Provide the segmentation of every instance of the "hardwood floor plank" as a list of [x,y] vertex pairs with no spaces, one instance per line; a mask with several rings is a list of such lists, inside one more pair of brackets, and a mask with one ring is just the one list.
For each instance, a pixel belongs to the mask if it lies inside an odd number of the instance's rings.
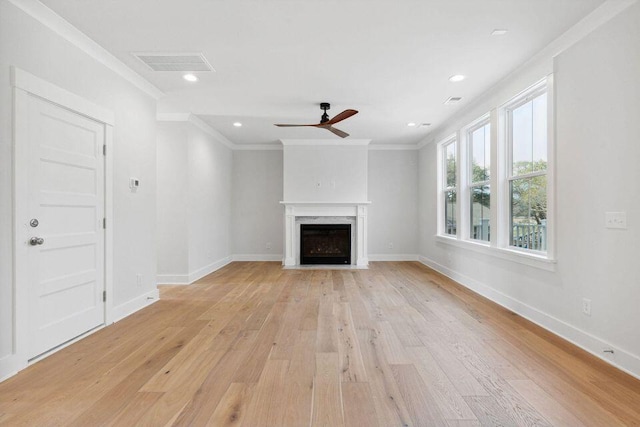
[[318,322],[316,351],[320,353],[330,353],[338,351],[338,344],[337,321],[334,311],[334,302],[335,298],[331,295],[323,295],[320,299],[318,314]]
[[379,333],[374,329],[358,331],[358,337],[365,367],[367,371],[369,382],[379,424],[383,426],[411,426],[413,423],[394,378],[390,367],[384,356],[379,339]]
[[314,383],[313,398],[314,396],[312,419],[311,426],[344,426],[344,421],[342,397],[341,393],[339,357],[337,353],[316,353],[316,370],[314,378]]
[[287,409],[285,405],[287,396],[282,392],[286,380],[289,367],[289,361],[285,360],[267,360],[261,375],[255,387],[243,421],[244,425],[257,427],[268,426],[277,426],[282,425]]
[[115,414],[113,420],[105,425],[111,426],[136,425],[145,412],[163,396],[163,393],[151,392],[137,392],[119,412]]
[[138,367],[111,389],[98,401],[86,410],[82,412],[67,425],[71,426],[78,426],[97,425],[109,422],[115,414],[119,413],[122,407],[128,404],[130,400],[146,382],[171,360],[192,337],[179,334],[170,339],[156,351],[139,362],[134,363]]
[[344,414],[345,426],[366,426],[373,427],[377,426],[384,427],[378,423],[375,407],[370,388],[368,383],[358,382],[343,382],[341,386],[342,390],[342,395]]
[[477,418],[482,426],[516,426],[521,425],[515,419],[511,418],[510,414],[504,411],[503,407],[491,396],[466,396],[464,399],[475,414]]
[[410,364],[411,360],[407,355],[405,348],[402,344],[391,325],[388,321],[381,321],[377,323],[380,333],[380,341],[385,355],[386,361],[390,364]]
[[232,383],[232,379],[236,371],[241,365],[246,355],[238,351],[228,351],[209,373],[203,382],[191,396],[187,396],[188,400],[185,406],[181,410],[175,421],[175,425],[189,426],[194,425],[204,425],[213,414],[224,394],[228,390],[228,385]]
[[392,372],[411,418],[415,426],[441,425],[445,424],[444,418],[430,390],[422,380],[413,364],[405,365],[391,365]]
[[351,314],[349,303],[334,303],[334,312],[336,317],[338,332],[338,352],[340,359],[340,370],[342,382],[367,382],[366,370],[365,370],[354,324]]
[[429,385],[429,390],[431,390],[435,401],[443,417],[447,420],[472,420],[476,418],[473,413],[464,400],[462,396],[456,389],[449,379],[428,350],[424,347],[408,347],[407,351],[417,371],[424,383]]
[[527,400],[527,401],[553,425],[582,426],[584,424],[568,411],[534,382],[530,380],[510,380],[508,382],[512,388]]
[[160,301],[36,363],[0,384],[0,425],[134,425],[139,426],[262,425],[295,426],[323,425],[390,426],[428,425],[441,426],[545,425],[594,426],[640,425],[640,381],[417,262],[375,262],[368,270],[284,269],[276,262],[234,262],[190,286],[161,286]]
[[557,369],[542,357],[530,352],[524,352],[521,348],[503,340],[486,341],[495,349],[518,365],[535,383],[544,385],[544,391],[576,417],[585,425],[599,426],[606,425],[621,425],[614,415],[602,408],[598,403],[582,391],[565,381],[562,376],[552,373]]
[[211,417],[207,422],[208,426],[222,427],[229,426],[235,426],[242,425],[244,419],[246,415],[247,407],[251,397],[252,390],[254,386],[242,383],[231,383]]

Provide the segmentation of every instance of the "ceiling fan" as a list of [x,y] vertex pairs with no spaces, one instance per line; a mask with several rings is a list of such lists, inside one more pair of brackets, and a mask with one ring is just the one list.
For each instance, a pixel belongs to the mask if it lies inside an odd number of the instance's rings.
[[330,104],[324,102],[320,104],[320,108],[324,111],[319,124],[305,124],[301,125],[295,124],[275,124],[275,126],[282,127],[316,127],[326,129],[338,136],[342,138],[349,136],[349,134],[345,132],[333,127],[333,125],[350,117],[358,113],[358,110],[349,109],[345,110],[334,117],[335,118],[330,119],[326,111],[330,108]]

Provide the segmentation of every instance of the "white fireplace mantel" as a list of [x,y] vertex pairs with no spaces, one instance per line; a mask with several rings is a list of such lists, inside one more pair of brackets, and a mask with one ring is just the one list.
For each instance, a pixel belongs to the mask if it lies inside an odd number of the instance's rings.
[[359,267],[365,267],[368,265],[367,244],[367,236],[368,228],[367,223],[368,205],[372,203],[368,201],[346,202],[313,202],[281,201],[280,203],[285,206],[285,249],[284,266],[297,266],[299,257],[296,252],[298,247],[296,243],[297,230],[298,222],[295,220],[299,217],[353,217],[355,220],[355,238],[353,244],[355,244],[355,260],[354,264]]

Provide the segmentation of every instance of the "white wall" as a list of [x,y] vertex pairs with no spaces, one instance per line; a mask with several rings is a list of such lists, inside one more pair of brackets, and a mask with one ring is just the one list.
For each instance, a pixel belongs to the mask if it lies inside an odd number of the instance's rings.
[[192,276],[191,281],[198,277],[209,273],[229,262],[230,248],[232,151],[196,126],[189,124],[188,145],[188,215],[189,271]]
[[418,236],[416,232],[418,225],[418,159],[416,150],[372,150],[368,153],[368,177],[369,199],[372,203],[369,207],[368,213],[369,237],[368,251],[370,260],[401,260],[414,259],[418,251]]
[[231,185],[232,153],[230,149],[191,122],[158,122],[158,283],[188,284],[230,262]]
[[[13,329],[12,292],[12,191],[11,174],[12,142],[12,92],[9,75],[10,66],[15,66],[113,111],[115,116],[113,160],[114,164],[114,216],[112,225],[114,232],[114,287],[113,304],[117,308],[139,297],[146,303],[145,294],[155,291],[156,261],[156,147],[155,100],[132,84],[5,0],[0,0],[0,378],[9,372],[2,372],[3,363],[12,352]],[[134,194],[129,191],[128,182],[132,175],[141,180],[139,191]],[[142,286],[136,286],[136,274],[142,274]]]
[[283,255],[284,217],[284,208],[279,202],[283,200],[283,154],[282,150],[266,151],[241,151],[233,151],[232,210],[232,252],[239,259],[272,260],[281,260]]
[[[557,157],[557,264],[554,273],[442,243],[436,242],[436,147],[432,142],[420,151],[420,251],[424,261],[463,283],[640,377],[640,334],[636,331],[640,321],[640,266],[637,261],[640,250],[640,175],[638,171],[640,123],[640,86],[637,81],[640,70],[640,5],[636,4],[560,54],[555,60]],[[435,141],[499,104],[506,94],[514,95],[539,79],[553,63],[548,59],[504,82],[490,95],[454,119],[434,137]],[[628,230],[604,229],[605,211],[627,211]],[[582,315],[581,306],[584,297],[592,300],[592,317]],[[615,349],[614,355],[602,353],[605,348]]]
[[157,158],[158,162],[157,177],[157,216],[158,230],[157,234],[158,262],[157,276],[179,275],[184,276],[189,274],[188,224],[187,219],[188,191],[188,175],[187,171],[188,159],[187,143],[189,127],[188,123],[164,122],[158,122],[157,145]]
[[367,201],[368,158],[366,145],[351,145],[347,142],[342,145],[330,145],[327,140],[319,140],[317,145],[289,145],[285,143],[284,150],[284,187],[283,196],[285,201],[302,202],[354,202]]

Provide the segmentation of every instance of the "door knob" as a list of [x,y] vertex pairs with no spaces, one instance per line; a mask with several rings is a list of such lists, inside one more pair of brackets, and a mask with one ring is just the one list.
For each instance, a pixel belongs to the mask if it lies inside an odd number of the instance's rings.
[[37,237],[33,237],[29,240],[29,244],[33,246],[40,245],[41,245],[44,243],[44,239],[42,238]]

